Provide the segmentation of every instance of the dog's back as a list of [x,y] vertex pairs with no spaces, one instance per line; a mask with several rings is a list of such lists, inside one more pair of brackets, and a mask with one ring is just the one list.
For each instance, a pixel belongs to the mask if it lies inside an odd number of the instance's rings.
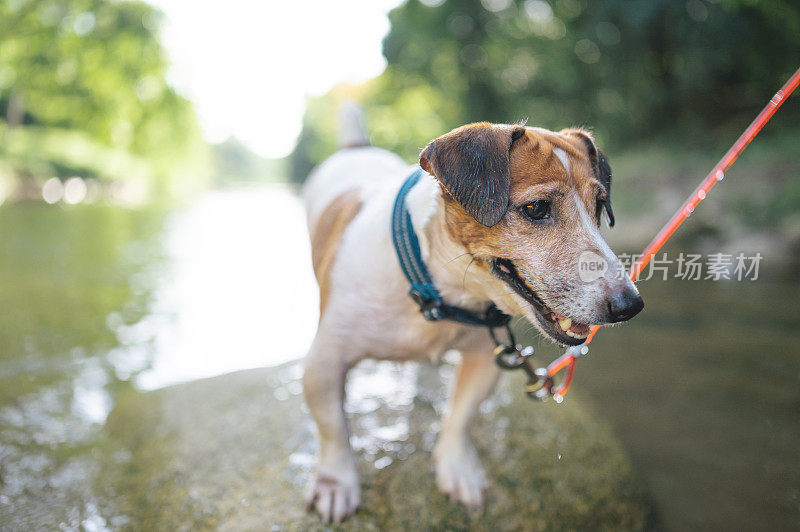
[[339,121],[340,127],[338,143],[340,149],[314,169],[307,179],[303,194],[305,200],[309,230],[313,233],[323,213],[330,204],[347,191],[358,190],[360,199],[364,201],[370,192],[385,185],[387,179],[399,179],[408,172],[408,164],[395,154],[388,151],[370,146],[362,112],[358,105],[348,101],[341,108]]
[[363,202],[376,190],[386,186],[388,180],[400,181],[409,171],[409,165],[398,156],[386,150],[369,146],[344,148],[331,156],[314,169],[307,180],[303,193],[307,214],[308,225],[311,232],[320,223],[325,223],[320,218],[328,206],[343,194],[355,190],[359,190],[359,196]]
[[400,182],[409,173],[409,165],[397,155],[385,150],[369,146],[360,109],[354,104],[342,106],[340,119],[339,150],[313,170],[307,181],[303,192],[312,247],[312,262],[321,290],[321,305],[324,309],[329,289],[328,279],[338,247],[348,226],[375,193]]

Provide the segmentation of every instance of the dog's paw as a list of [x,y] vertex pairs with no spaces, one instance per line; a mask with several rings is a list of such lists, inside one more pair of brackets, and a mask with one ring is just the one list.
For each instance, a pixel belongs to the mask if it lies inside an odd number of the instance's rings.
[[434,453],[437,487],[454,502],[460,502],[472,511],[481,511],[483,504],[483,496],[487,485],[485,473],[475,450],[468,442],[453,442],[441,441],[436,447]]
[[324,523],[332,521],[337,524],[350,515],[354,514],[360,503],[360,488],[357,476],[349,475],[339,478],[319,472],[315,476],[309,485],[306,497],[306,507],[309,511],[313,509],[319,513]]

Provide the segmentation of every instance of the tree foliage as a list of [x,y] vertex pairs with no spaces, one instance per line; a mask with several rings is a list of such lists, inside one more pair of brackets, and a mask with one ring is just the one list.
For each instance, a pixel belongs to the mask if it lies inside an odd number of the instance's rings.
[[[167,60],[159,39],[160,14],[144,2],[100,0],[0,0],[0,136],[0,159],[19,173],[74,171],[103,178],[122,178],[130,172],[148,177],[165,177],[189,157],[203,151],[193,106],[166,83]],[[63,150],[59,153],[39,149],[42,143],[59,135],[63,136]],[[116,154],[117,165],[97,164],[104,154]],[[77,145],[82,146],[85,157],[74,155]]]
[[[555,129],[575,125],[589,125],[606,144],[619,144],[649,136],[678,135],[701,141],[706,128],[740,127],[752,117],[781,83],[796,69],[800,44],[800,3],[776,0],[610,0],[602,2],[583,0],[447,0],[443,2],[408,0],[390,13],[391,29],[383,44],[388,69],[369,85],[360,100],[364,103],[375,143],[410,156],[431,138],[464,123],[480,120],[507,122],[528,118],[529,123]],[[293,177],[302,179],[307,169],[329,152],[332,130],[324,129],[318,115],[321,108],[334,108],[339,95],[335,92],[309,104],[301,142],[293,156]]]

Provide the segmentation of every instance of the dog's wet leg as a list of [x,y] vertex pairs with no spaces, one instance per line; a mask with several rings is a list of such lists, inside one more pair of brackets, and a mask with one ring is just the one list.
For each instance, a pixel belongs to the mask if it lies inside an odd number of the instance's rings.
[[489,352],[463,352],[458,368],[456,379],[452,390],[447,412],[443,419],[442,427],[434,452],[437,484],[440,490],[449,496],[453,501],[462,503],[469,508],[480,509],[483,503],[483,495],[486,485],[485,475],[476,452],[469,439],[468,432],[468,424],[481,403],[494,390],[500,371]]
[[324,522],[332,520],[337,523],[347,516],[354,513],[360,503],[360,489],[355,459],[349,441],[349,435],[343,406],[344,398],[344,385],[349,366],[345,364],[342,357],[332,356],[331,352],[321,356],[321,352],[313,350],[307,357],[303,383],[305,398],[317,425],[320,445],[317,470],[309,485],[306,501],[309,508],[315,508],[320,514]]

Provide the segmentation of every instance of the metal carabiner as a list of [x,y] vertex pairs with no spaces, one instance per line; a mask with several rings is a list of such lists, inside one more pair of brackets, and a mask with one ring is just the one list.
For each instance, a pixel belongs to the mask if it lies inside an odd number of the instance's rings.
[[494,329],[489,329],[490,334],[496,346],[493,352],[497,365],[503,369],[516,369],[522,366],[525,362],[527,358],[533,355],[533,348],[529,346],[523,349],[517,344],[510,326],[505,326],[508,337],[508,343],[501,342],[495,334]]
[[515,347],[508,345],[501,344],[496,346],[493,352],[496,364],[503,369],[516,369],[524,362],[520,354]]
[[493,353],[498,366],[505,370],[522,369],[528,378],[525,389],[528,398],[542,400],[551,395],[552,381],[547,374],[547,368],[534,368],[531,362],[534,351],[532,346],[522,347],[516,343],[511,327],[506,326],[509,344],[498,340],[493,330],[490,328],[490,334],[496,345]]
[[[556,402],[560,403],[571,384],[578,358],[588,352],[588,348],[585,344],[571,347],[560,357],[546,367],[534,368],[531,362],[534,351],[532,346],[522,347],[517,344],[510,326],[506,325],[508,337],[508,343],[499,341],[493,329],[489,329],[492,338],[496,345],[493,353],[498,366],[505,370],[522,369],[528,378],[525,388],[525,393],[529,398],[542,401],[552,396]],[[566,369],[566,373],[561,383],[557,387],[554,380],[555,375]]]
[[527,396],[531,399],[542,401],[551,395],[552,383],[552,378],[548,376],[546,368],[537,368],[533,370],[533,374],[526,372],[528,375],[528,382],[526,383],[525,390]]

